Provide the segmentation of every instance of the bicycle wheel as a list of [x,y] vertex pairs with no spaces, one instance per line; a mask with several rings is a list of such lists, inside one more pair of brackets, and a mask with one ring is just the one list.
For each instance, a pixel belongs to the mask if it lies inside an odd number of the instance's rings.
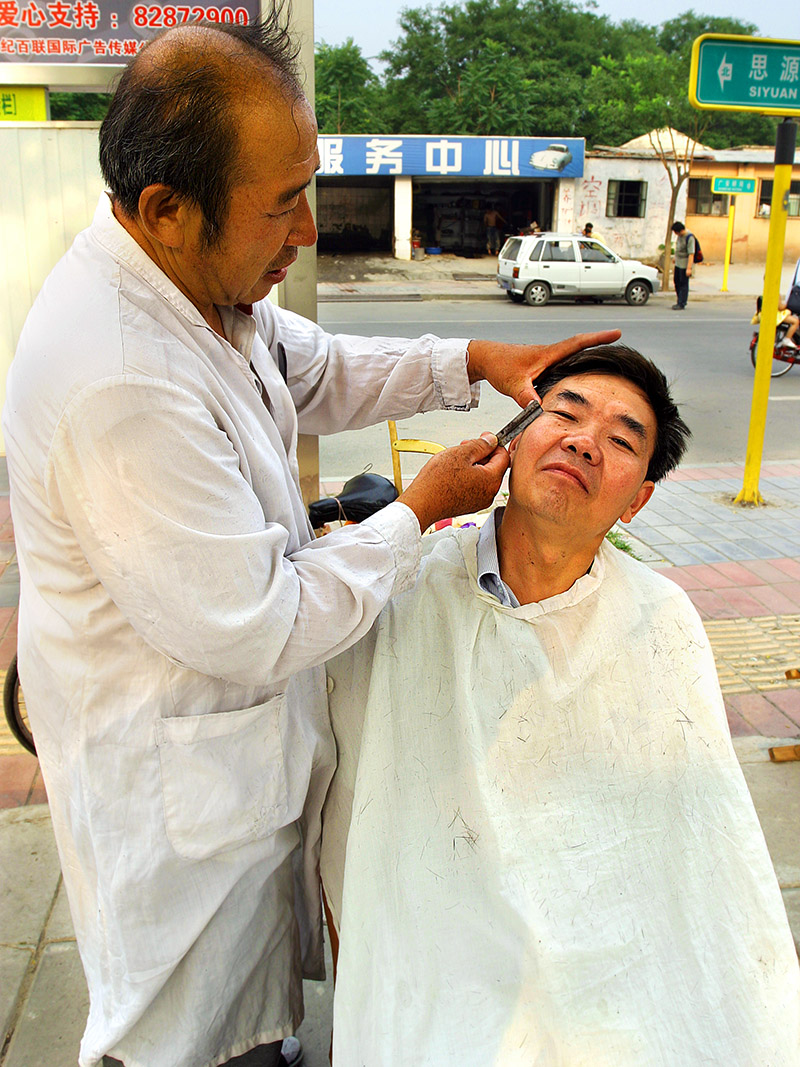
[[[771,371],[771,377],[776,378],[785,375],[791,368],[794,364],[773,356]],[[750,356],[752,365],[755,369],[757,354],[758,334],[755,334],[750,344]],[[787,326],[780,325],[776,328],[775,341],[776,349],[787,333]]]
[[16,654],[9,665],[4,685],[3,700],[5,716],[12,734],[23,747],[32,754],[36,756],[36,750],[28,719],[24,696],[20,685],[17,666]]

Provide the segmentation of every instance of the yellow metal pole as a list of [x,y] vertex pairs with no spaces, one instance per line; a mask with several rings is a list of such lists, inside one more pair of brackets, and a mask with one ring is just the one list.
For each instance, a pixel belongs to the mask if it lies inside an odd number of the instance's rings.
[[723,277],[721,292],[728,292],[728,274],[731,256],[734,226],[736,195],[730,196],[730,205],[729,218],[726,242]]
[[776,136],[775,164],[761,317],[743,484],[734,502],[744,505],[756,505],[764,502],[759,491],[759,483],[769,392],[785,238],[788,200],[796,137],[796,122],[787,119],[778,125]]

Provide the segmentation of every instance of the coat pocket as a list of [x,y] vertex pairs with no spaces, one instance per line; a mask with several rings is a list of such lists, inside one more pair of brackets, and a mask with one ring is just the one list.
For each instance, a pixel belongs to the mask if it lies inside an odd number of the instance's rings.
[[156,720],[156,742],[159,754],[162,794],[168,839],[177,853],[185,858],[199,860],[269,836],[285,824],[288,810],[287,784],[281,733],[281,719],[286,695],[280,695],[265,703],[248,709],[221,713],[165,718]]

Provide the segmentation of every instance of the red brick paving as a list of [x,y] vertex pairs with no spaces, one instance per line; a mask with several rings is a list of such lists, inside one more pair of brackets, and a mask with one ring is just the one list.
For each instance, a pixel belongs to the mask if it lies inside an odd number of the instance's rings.
[[0,758],[0,808],[15,807],[46,802],[46,795],[37,758],[21,750],[20,753],[6,756]]
[[726,704],[736,712],[760,734],[769,737],[793,737],[797,735],[800,728],[797,722],[784,713],[762,693],[752,692],[741,694],[731,694],[726,697]]

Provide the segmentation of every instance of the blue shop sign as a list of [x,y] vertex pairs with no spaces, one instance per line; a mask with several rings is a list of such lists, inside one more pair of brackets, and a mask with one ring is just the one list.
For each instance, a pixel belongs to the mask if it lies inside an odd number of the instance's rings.
[[564,138],[557,140],[548,138],[473,137],[374,136],[339,135],[319,137],[321,164],[318,174],[327,176],[390,175],[453,177],[505,177],[538,178],[555,177],[574,178],[583,176],[585,143],[583,138]]

